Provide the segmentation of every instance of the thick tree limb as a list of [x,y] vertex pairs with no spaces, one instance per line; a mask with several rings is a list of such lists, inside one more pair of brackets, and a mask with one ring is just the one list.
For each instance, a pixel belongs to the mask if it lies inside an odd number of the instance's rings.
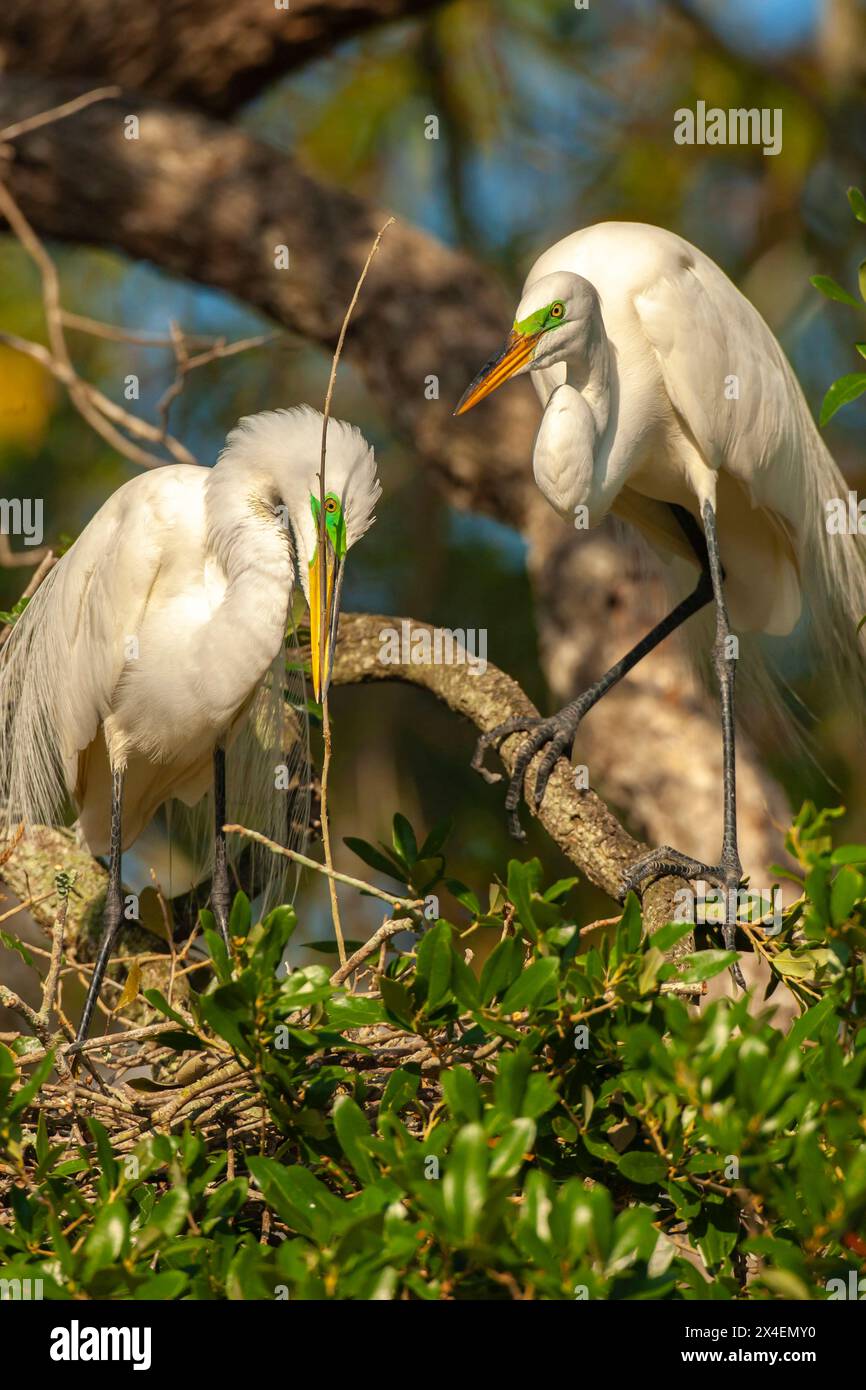
[[75,77],[92,82],[107,80],[225,115],[261,92],[275,79],[327,53],[344,40],[381,25],[433,9],[442,0],[281,0],[279,9],[273,0],[234,0],[216,5],[210,0],[150,0],[144,5],[130,5],[124,0],[6,0],[0,11],[0,67],[9,72],[34,70],[52,77]]
[[[333,678],[337,685],[382,680],[397,680],[425,688],[484,732],[515,713],[537,712],[517,683],[490,663],[483,674],[469,676],[465,664],[382,663],[383,629],[399,629],[403,621],[410,623],[410,633],[434,631],[429,625],[392,617],[342,614]],[[647,849],[628,834],[594,791],[576,791],[569,762],[560,759],[553,774],[539,814],[539,820],[563,852],[588,879],[616,900],[625,870]],[[39,828],[16,846],[0,868],[0,876],[19,897],[47,895],[45,900],[33,908],[34,916],[47,927],[54,923],[58,902],[50,893],[58,872],[76,873],[75,892],[69,897],[68,931],[71,945],[102,911],[106,881],[105,871],[78,846],[71,832]],[[646,921],[652,931],[671,919],[678,882],[667,879],[646,893]],[[134,927],[125,942],[125,951],[154,950],[154,938]],[[510,771],[521,740],[519,735],[506,739],[500,753],[505,766]],[[527,786],[532,789],[538,757],[527,771]],[[687,949],[689,937],[679,950]]]
[[[432,641],[434,630],[430,625],[393,617],[343,614],[332,676],[336,685],[393,679],[426,688],[455,712],[470,720],[481,733],[518,714],[537,715],[537,710],[516,682],[490,663],[483,674],[469,675],[467,665],[382,661],[387,630],[401,632],[401,623],[409,623],[408,650],[412,650],[413,633],[426,633]],[[569,761],[559,759],[537,817],[561,850],[591,882],[618,900],[624,873],[647,849],[628,834],[593,790],[577,791]],[[674,916],[674,894],[683,887],[681,881],[664,880],[647,891],[645,903],[648,930],[656,930]],[[506,769],[511,772],[523,738],[519,733],[504,740],[499,754]],[[526,785],[531,795],[542,754],[537,755],[527,770]],[[694,946],[681,944],[680,955]]]
[[[380,209],[314,180],[294,162],[240,132],[198,115],[128,97],[88,108],[53,128],[18,139],[7,181],[26,215],[40,231],[71,240],[109,242],[178,274],[236,295],[323,348],[332,349],[368,247],[385,216]],[[573,696],[581,686],[589,646],[594,677],[608,664],[606,634],[615,633],[619,656],[660,616],[662,588],[632,566],[622,548],[602,532],[576,538],[556,519],[532,481],[530,459],[539,410],[529,383],[516,382],[460,422],[451,419],[451,408],[478,367],[501,341],[513,307],[480,267],[410,225],[394,226],[370,276],[345,346],[390,420],[433,474],[451,505],[483,511],[524,532],[530,542],[529,569],[535,586],[543,665],[557,697]],[[638,833],[711,860],[717,852],[722,820],[716,773],[719,738],[715,703],[696,693],[680,649],[671,641],[654,653],[586,723],[580,747],[594,783],[631,808]],[[783,853],[778,825],[786,821],[785,803],[742,739],[739,751],[742,856],[755,873]],[[0,87],[0,127],[20,120],[75,94],[54,84],[11,75]],[[133,108],[140,118],[140,140],[124,139],[123,118]],[[639,757],[625,756],[624,728],[640,739]],[[274,247],[289,246],[290,269],[275,269]],[[430,378],[438,380],[438,399],[428,399]],[[616,707],[616,737],[606,722]]]

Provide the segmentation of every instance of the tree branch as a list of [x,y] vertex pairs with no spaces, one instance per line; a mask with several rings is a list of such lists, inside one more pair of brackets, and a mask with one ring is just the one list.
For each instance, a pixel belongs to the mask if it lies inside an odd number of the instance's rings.
[[114,82],[225,115],[263,91],[272,81],[328,52],[347,39],[390,22],[432,10],[442,0],[291,0],[278,6],[271,0],[232,0],[215,8],[210,0],[152,0],[133,8],[123,0],[7,0],[0,10],[0,66],[10,73],[36,70],[52,77]]
[[[342,614],[332,680],[337,684],[395,680],[423,687],[484,732],[517,715],[535,716],[539,713],[517,683],[489,662],[483,674],[469,675],[464,664],[383,661],[381,655],[388,630],[401,632],[401,623],[409,624],[406,646],[411,653],[414,634],[422,633],[432,640],[434,629],[428,624],[395,617]],[[537,817],[561,850],[591,882],[618,901],[625,872],[648,848],[629,835],[594,791],[577,791],[569,761],[558,760]],[[646,892],[645,903],[647,927],[653,932],[674,916],[674,895],[683,885],[677,880],[663,880]],[[503,741],[499,756],[510,774],[524,737],[518,733]],[[535,776],[544,751],[529,764],[524,782],[529,794],[524,814],[531,810]],[[676,952],[677,956],[695,948],[688,937]]]
[[[200,115],[128,97],[92,106],[53,128],[17,140],[7,183],[39,231],[75,241],[106,241],[175,273],[234,294],[330,353],[368,248],[385,215],[372,204],[313,180],[293,161],[242,133]],[[517,381],[460,422],[451,419],[452,404],[501,340],[513,306],[478,264],[405,223],[397,223],[377,259],[346,340],[346,355],[354,360],[394,431],[408,441],[451,505],[486,513],[522,532],[529,541],[528,567],[536,593],[542,664],[556,698],[571,698],[582,685],[587,652],[602,671],[601,649],[615,636],[620,656],[659,618],[665,586],[632,563],[627,550],[603,531],[578,537],[554,517],[531,477],[531,454],[539,407],[529,384]],[[671,842],[706,860],[717,852],[722,820],[716,775],[720,762],[717,704],[696,691],[688,663],[674,640],[649,656],[587,722],[581,747],[594,781],[629,807],[635,823],[652,842]],[[784,800],[742,736],[738,750],[741,851],[747,871],[760,872],[783,853]],[[0,87],[0,124],[58,103],[57,85],[10,75]],[[140,140],[124,139],[123,118],[132,104],[140,119]],[[274,251],[279,244],[290,247],[290,269],[276,269]],[[624,726],[636,731],[633,741],[618,736]]]

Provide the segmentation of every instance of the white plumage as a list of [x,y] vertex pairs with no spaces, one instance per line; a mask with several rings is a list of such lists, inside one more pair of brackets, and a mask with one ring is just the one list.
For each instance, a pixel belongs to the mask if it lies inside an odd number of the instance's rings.
[[[94,854],[108,852],[110,803],[110,763],[126,763],[123,846],[131,844],[159,806],[173,796],[193,806],[210,787],[212,750],[218,738],[234,739],[284,642],[293,585],[298,574],[307,597],[309,565],[317,544],[309,498],[317,493],[322,416],[307,407],[248,416],[232,431],[214,468],[173,465],[133,478],[110,497],[47,578],[21,617],[0,658],[0,727],[7,729],[0,753],[0,793],[12,820],[49,824],[61,815],[66,792],[74,800],[85,840]],[[372,451],[356,428],[330,420],[325,484],[342,498],[349,546],[370,526],[379,492]],[[271,766],[262,796],[274,780]]]
[[[326,690],[345,551],[369,528],[380,491],[372,451],[355,427],[330,419],[325,470],[326,512],[341,528],[326,533],[326,557],[321,556],[314,507],[319,504],[322,416],[307,406],[247,417],[231,432],[215,467],[170,466],[133,478],[110,497],[43,583],[18,621],[0,659],[0,810],[7,823],[57,823],[73,802],[82,836],[93,853],[111,854],[104,936],[78,1035],[83,1038],[121,919],[120,853],[136,839],[158,808],[172,798],[194,807],[214,787],[216,821],[210,824],[215,846],[212,904],[227,946],[230,892],[222,824],[227,814],[284,844],[296,823],[291,781],[306,789],[308,778],[279,775],[305,766],[308,754],[305,704],[290,724],[284,648],[294,586],[299,578],[306,597],[323,595],[324,628],[312,623],[314,653],[323,649]],[[265,883],[255,885],[275,889],[284,876],[272,873],[272,857]],[[203,838],[207,821],[197,813],[192,826]]]
[[721,687],[725,778],[723,850],[718,865],[707,866],[667,848],[646,857],[626,879],[630,887],[667,872],[737,887],[741,873],[736,841],[734,738],[734,672],[739,648],[730,630],[786,635],[796,626],[805,602],[829,670],[854,679],[850,688],[860,708],[866,683],[858,623],[866,611],[866,568],[857,534],[828,534],[827,503],[846,496],[847,486],[819,434],[792,369],[763,318],[710,258],[670,231],[638,223],[603,223],[567,236],[538,257],[526,280],[507,346],[475,377],[455,413],[469,409],[511,377],[529,372],[544,409],[532,456],[536,483],[557,511],[577,527],[597,525],[610,511],[636,526],[669,564],[680,603],[645,639],[564,710],[546,720],[513,720],[482,736],[473,762],[481,770],[484,747],[523,728],[529,735],[517,759],[506,801],[514,834],[522,835],[516,812],[526,766],[544,748],[533,791],[538,805],[557,758],[571,748],[580,721],[596,701],[658,643],[712,600],[715,610],[715,636],[710,653]]
[[[820,436],[789,362],[760,314],[712,260],[673,232],[641,224],[603,223],[567,237],[538,258],[526,280],[517,321],[557,297],[556,285],[583,299],[584,315],[543,336],[531,376],[546,411],[536,446],[535,467],[538,484],[557,508],[573,517],[575,505],[588,504],[592,525],[609,509],[638,527],[659,550],[695,560],[669,511],[654,504],[677,502],[699,519],[704,500],[716,507],[728,605],[734,628],[785,635],[797,624],[804,590],[821,626],[856,651],[856,621],[866,609],[866,587],[856,537],[828,536],[824,503],[847,494],[847,486]],[[594,342],[587,367],[579,350],[583,330]],[[548,448],[548,439],[558,437],[560,448]],[[553,422],[560,410],[568,422]]]

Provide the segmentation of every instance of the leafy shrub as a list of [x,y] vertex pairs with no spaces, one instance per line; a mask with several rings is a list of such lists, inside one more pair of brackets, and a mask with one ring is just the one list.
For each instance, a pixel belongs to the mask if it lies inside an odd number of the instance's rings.
[[[216,977],[204,993],[190,996],[188,1013],[150,995],[167,1028],[156,1041],[180,1060],[204,1059],[206,1081],[231,1078],[232,1134],[195,1117],[179,1131],[139,1135],[128,1113],[103,1123],[90,1114],[78,1143],[66,1115],[44,1104],[50,1056],[20,1085],[29,1039],[0,1050],[0,1145],[9,1219],[0,1228],[0,1276],[43,1278],[45,1297],[433,1299],[449,1298],[650,1299],[827,1298],[866,1254],[866,1141],[864,1137],[866,846],[831,847],[829,814],[806,806],[788,837],[802,889],[775,938],[747,928],[767,956],[773,980],[789,983],[802,1011],[786,1034],[744,996],[694,1008],[680,992],[727,968],[729,952],[700,950],[674,966],[664,955],[689,928],[676,923],[643,940],[639,905],[632,897],[604,943],[582,951],[580,930],[567,906],[572,880],[543,889],[540,863],[512,861],[486,912],[462,885],[454,885],[472,915],[469,924],[422,924],[364,994],[333,983],[322,964],[284,972],[279,964],[297,922],[288,907],[251,926],[249,904],[239,895],[231,918],[238,959],[232,973],[217,935],[210,935]],[[443,879],[442,833],[418,849],[407,823],[398,819],[388,873],[425,892]],[[476,974],[465,959],[467,944],[485,927],[502,937]],[[368,859],[380,851],[355,844]]]

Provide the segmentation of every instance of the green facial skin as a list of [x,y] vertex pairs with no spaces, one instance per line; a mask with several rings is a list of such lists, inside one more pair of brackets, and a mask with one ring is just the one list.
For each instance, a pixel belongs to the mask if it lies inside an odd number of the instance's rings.
[[565,319],[565,307],[562,301],[554,301],[549,305],[537,311],[520,322],[515,322],[514,331],[524,336],[532,336],[559,326]]
[[[344,559],[347,551],[345,520],[339,498],[333,493],[327,493],[325,499],[326,504],[325,513],[325,521],[326,531],[332,547],[338,560]],[[320,501],[318,497],[311,494],[310,498],[312,514],[316,525],[317,535],[319,529]],[[327,509],[329,500],[335,504],[332,510]]]

